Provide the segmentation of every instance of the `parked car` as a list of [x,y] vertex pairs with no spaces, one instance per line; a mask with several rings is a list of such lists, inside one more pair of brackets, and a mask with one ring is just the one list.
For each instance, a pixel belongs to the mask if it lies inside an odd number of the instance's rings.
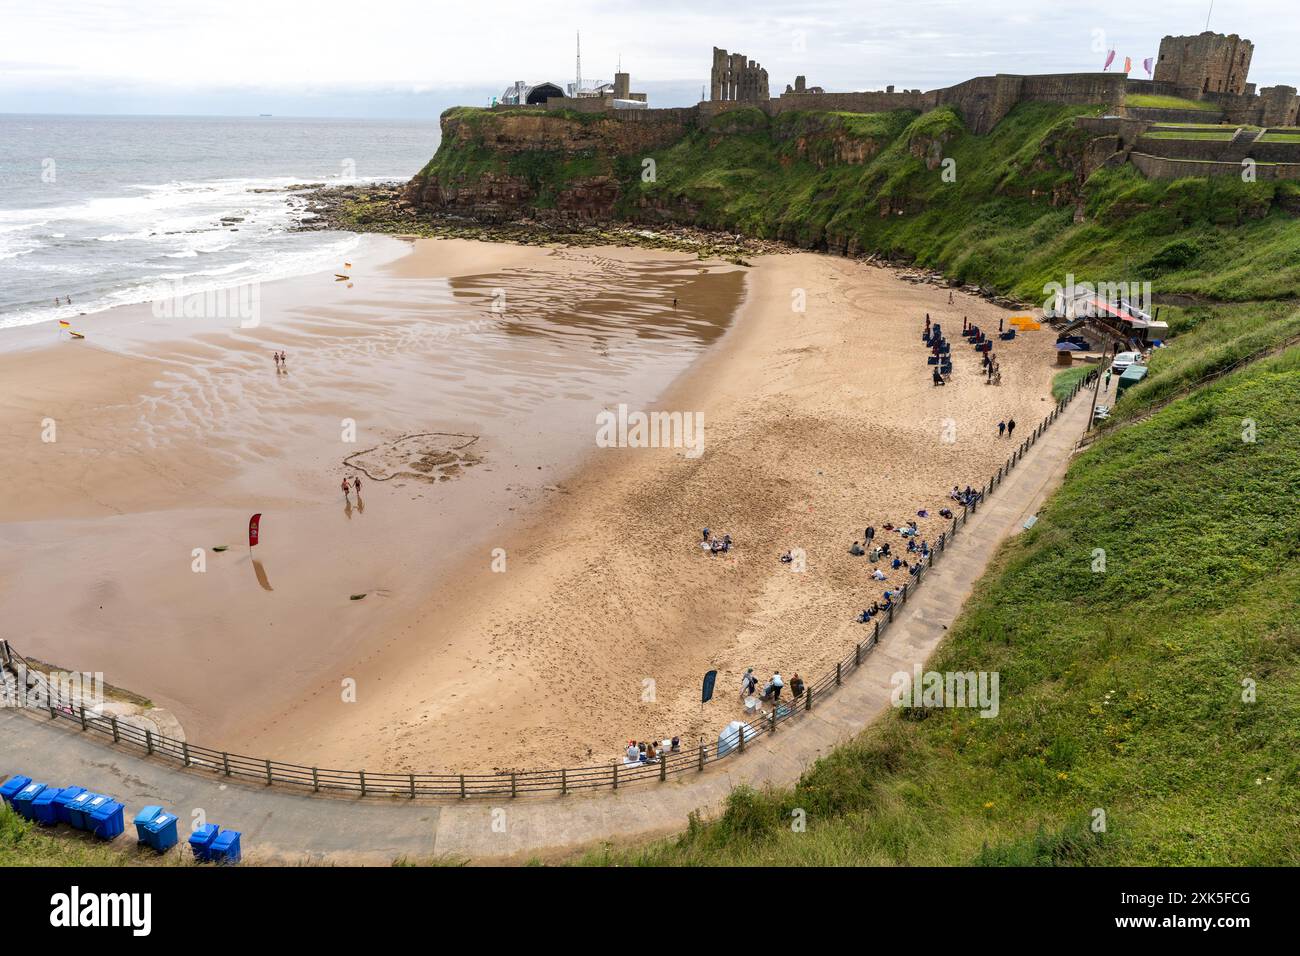
[[1113,359],[1111,367],[1115,375],[1121,375],[1132,365],[1141,363],[1142,357],[1140,352],[1129,351],[1120,353]]

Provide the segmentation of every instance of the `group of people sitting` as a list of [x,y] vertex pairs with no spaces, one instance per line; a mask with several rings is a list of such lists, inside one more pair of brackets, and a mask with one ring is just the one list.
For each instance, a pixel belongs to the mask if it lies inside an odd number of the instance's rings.
[[681,744],[679,736],[674,736],[670,739],[665,739],[659,742],[640,742],[633,740],[629,740],[624,761],[624,765],[652,763],[657,762],[662,754],[676,754],[681,752]]
[[[865,528],[864,537],[870,548],[865,549],[860,541],[854,541],[848,552],[855,556],[868,556],[872,563],[889,558],[891,570],[906,569],[912,578],[919,574],[931,555],[931,548],[927,540],[921,537],[917,521],[913,519],[896,526],[889,522],[883,525],[884,531],[895,531],[907,541],[907,553],[917,556],[911,560],[899,555],[894,555],[888,542],[875,546],[876,529],[872,525]],[[878,600],[860,613],[856,619],[860,623],[869,623],[877,614],[889,612],[899,591],[885,590],[882,603]],[[887,581],[888,575],[879,566],[872,568],[871,576],[874,581]],[[923,508],[917,512],[917,518],[929,518],[929,511]],[[946,508],[939,511],[942,517],[952,517]]]
[[702,538],[700,546],[712,555],[720,553],[728,553],[731,549],[733,542],[731,535],[726,532],[721,538],[711,537],[711,530],[707,527],[702,530]]
[[[982,499],[983,495],[982,491],[974,490],[968,484],[963,491],[956,484],[948,495],[951,499],[968,506],[978,503]],[[951,518],[951,512],[946,508],[940,511],[942,517]],[[944,514],[945,511],[949,513]]]
[[869,623],[879,614],[887,614],[894,605],[894,597],[898,592],[886,590],[883,595],[883,603],[875,600],[870,607],[864,609],[855,620],[859,623]]

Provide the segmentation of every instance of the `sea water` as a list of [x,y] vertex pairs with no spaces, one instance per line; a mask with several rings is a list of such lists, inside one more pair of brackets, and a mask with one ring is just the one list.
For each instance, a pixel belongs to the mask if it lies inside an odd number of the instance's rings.
[[90,116],[0,115],[0,328],[33,324],[165,297],[181,280],[190,293],[321,271],[336,263],[358,245],[359,236],[337,232],[302,232],[295,229],[311,216],[303,192],[289,187],[312,183],[339,184],[407,180],[431,158],[439,141],[438,119],[418,120]]

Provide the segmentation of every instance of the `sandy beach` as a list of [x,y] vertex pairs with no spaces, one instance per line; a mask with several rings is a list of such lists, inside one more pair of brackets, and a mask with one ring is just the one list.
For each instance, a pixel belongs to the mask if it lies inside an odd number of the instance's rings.
[[[78,318],[85,340],[72,341],[49,325],[6,331],[0,361],[0,444],[12,493],[0,503],[0,593],[5,633],[25,653],[70,669],[102,671],[177,714],[192,739],[239,743],[238,727],[251,718],[264,718],[381,643],[423,606],[445,576],[555,490],[590,450],[590,404],[606,397],[647,402],[720,333],[740,299],[742,278],[733,267],[631,251],[624,257],[447,241],[419,244],[377,238],[353,261],[348,282],[320,274],[262,285],[257,326],[231,318],[162,316],[148,304]],[[245,529],[252,513],[263,513],[257,565],[251,563]],[[365,480],[361,501],[338,490],[344,473]],[[287,352],[287,373],[276,372],[273,350]]]
[[[0,434],[13,492],[0,504],[0,585],[8,636],[24,651],[67,667],[94,670],[176,712],[192,740],[237,751],[341,769],[470,771],[614,762],[629,739],[712,737],[742,711],[737,692],[744,668],[815,678],[867,633],[853,618],[906,572],[873,582],[868,559],[847,553],[864,528],[915,519],[932,542],[951,486],[984,483],[1013,447],[997,437],[997,420],[1013,416],[1027,432],[1049,410],[1054,336],[1041,330],[997,346],[1003,385],[986,385],[974,352],[958,338],[951,384],[932,388],[920,332],[927,312],[955,339],[965,315],[991,329],[1011,314],[972,296],[908,282],[861,262],[807,253],[758,257],[746,268],[645,249],[546,249],[424,239],[408,250],[395,240],[370,245],[347,283],[322,275],[266,285],[257,329],[198,324],[179,330],[141,306],[88,318],[85,343],[23,341],[0,357]],[[597,414],[623,404],[703,416],[704,449],[598,447]],[[703,526],[735,538],[731,553],[711,556],[697,546]],[[338,491],[343,473],[368,475],[361,506]],[[254,567],[244,529],[252,511],[265,514]],[[701,712],[699,682],[707,669],[719,670],[717,697]],[[808,555],[803,572],[777,560],[790,548]],[[289,374],[276,373],[269,352],[286,349]],[[58,441],[40,441],[43,419],[57,422]],[[346,420],[356,423],[356,441],[341,439]]]

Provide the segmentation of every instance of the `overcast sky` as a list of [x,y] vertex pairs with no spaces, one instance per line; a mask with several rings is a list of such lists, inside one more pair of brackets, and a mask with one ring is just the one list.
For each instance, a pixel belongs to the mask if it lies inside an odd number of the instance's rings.
[[[477,2],[434,0],[0,0],[0,112],[167,113],[414,117],[434,116],[449,103],[480,104],[515,80],[569,82],[575,75],[575,31],[582,30],[583,79],[611,79],[620,56],[636,90],[648,91],[654,106],[694,103],[708,77],[712,45],[742,52],[766,66],[774,95],[801,72],[814,84],[833,90],[940,87],[986,73],[1101,70],[1107,49],[1117,49],[1117,68],[1131,55],[1135,76],[1144,77],[1140,61],[1156,54],[1160,36],[1203,31],[1210,0],[1013,0],[649,0],[565,0]],[[1300,85],[1300,0],[1216,0],[1209,26],[1218,32],[1238,33],[1256,44],[1250,78],[1260,85]]]

